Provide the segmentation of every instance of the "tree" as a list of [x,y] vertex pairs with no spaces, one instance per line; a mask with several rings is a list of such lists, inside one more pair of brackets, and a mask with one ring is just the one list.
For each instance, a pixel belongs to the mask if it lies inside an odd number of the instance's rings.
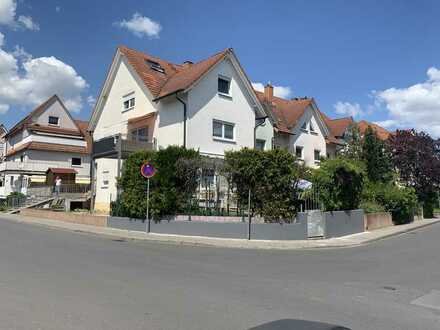
[[383,141],[379,139],[376,133],[369,125],[365,132],[361,145],[362,149],[361,152],[361,159],[365,162],[367,175],[369,180],[375,182],[388,182],[392,180],[393,176],[391,157],[388,150],[388,146]]
[[350,210],[359,208],[361,202],[364,183],[366,175],[361,163],[356,161],[345,158],[329,159],[323,163],[319,169],[315,170],[312,181],[319,191],[319,196],[327,211],[344,210]]
[[361,134],[358,125],[354,123],[348,126],[345,136],[346,145],[344,149],[342,150],[341,154],[349,159],[358,160],[361,158],[362,148],[362,143]]
[[398,171],[401,181],[406,185],[415,189],[419,201],[423,203],[425,217],[433,217],[434,197],[440,186],[440,153],[439,142],[434,140],[427,134],[423,132],[417,132],[414,130],[398,130],[395,134],[390,137],[389,142],[392,158],[392,163]]

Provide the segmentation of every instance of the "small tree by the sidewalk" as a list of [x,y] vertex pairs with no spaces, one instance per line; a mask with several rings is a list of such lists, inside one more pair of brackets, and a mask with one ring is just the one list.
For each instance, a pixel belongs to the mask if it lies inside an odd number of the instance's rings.
[[361,163],[356,161],[343,158],[337,158],[324,161],[319,169],[315,170],[312,177],[313,182],[319,190],[320,194],[320,199],[323,204],[326,211],[345,210],[350,210],[359,208],[361,201],[363,188],[366,176],[365,171]]

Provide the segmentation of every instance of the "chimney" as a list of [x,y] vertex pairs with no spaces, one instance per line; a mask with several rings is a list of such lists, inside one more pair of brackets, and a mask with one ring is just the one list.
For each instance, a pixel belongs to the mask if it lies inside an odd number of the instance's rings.
[[186,61],[184,61],[183,64],[182,64],[185,69],[188,68],[193,65],[193,62],[188,60]]
[[273,89],[274,89],[270,82],[267,84],[266,85],[264,89],[264,95],[267,100],[272,100],[273,96]]

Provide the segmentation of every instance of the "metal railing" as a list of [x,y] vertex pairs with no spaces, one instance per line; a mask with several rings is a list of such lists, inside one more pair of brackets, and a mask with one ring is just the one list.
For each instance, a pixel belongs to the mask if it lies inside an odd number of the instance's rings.
[[154,150],[156,146],[155,145],[155,141],[151,142],[133,140],[130,135],[123,134],[119,134],[121,135],[112,136],[101,139],[93,143],[93,153],[95,157],[104,156],[112,157],[116,157],[118,153],[121,153],[121,156],[125,158],[129,154],[137,151],[146,150]]
[[[91,188],[91,184],[62,184],[59,189],[59,195],[68,195],[72,194],[79,195],[77,194],[84,195],[90,192]],[[57,192],[54,185],[44,185],[40,186],[32,186],[27,188],[27,195],[35,197],[49,197],[53,196],[57,194]]]

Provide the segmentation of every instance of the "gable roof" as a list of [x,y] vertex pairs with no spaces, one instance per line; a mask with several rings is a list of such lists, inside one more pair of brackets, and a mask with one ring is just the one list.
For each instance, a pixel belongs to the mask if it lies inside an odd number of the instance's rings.
[[331,119],[326,116],[325,116],[324,120],[334,136],[338,138],[342,138],[348,127],[354,123],[354,121],[352,117],[348,117],[333,119]]
[[[66,108],[60,98],[55,94],[49,98],[44,102],[38,106],[27,115],[9,130],[4,136],[6,137],[10,136],[19,131],[28,128],[32,130],[44,132],[53,133],[72,135],[76,135],[81,136],[81,131],[77,124],[73,119],[70,113]],[[78,130],[66,129],[59,127],[48,126],[40,125],[34,123],[33,118],[41,114],[56,102],[59,102],[62,107],[75,124]]]
[[307,107],[311,105],[314,99],[298,99],[288,100],[281,98],[273,96],[271,100],[269,100],[265,97],[264,93],[259,91],[255,91],[257,96],[261,103],[266,104],[270,109],[274,115],[276,121],[275,126],[282,132],[287,133],[291,133],[291,128],[295,127],[298,121],[304,113]]
[[[180,92],[188,91],[193,86],[217,64],[228,56],[242,78],[252,100],[260,112],[266,114],[255,94],[250,81],[247,76],[234,53],[232,48],[227,48],[207,58],[196,63],[186,62],[183,64],[175,64],[140,51],[129,48],[125,46],[119,46],[113,59],[91,117],[88,130],[93,131],[94,128],[103,108],[104,96],[110,85],[111,78],[115,73],[117,68],[116,64],[119,63],[121,57],[125,58],[130,66],[153,97],[153,101],[157,101],[165,97]],[[161,70],[154,69],[152,63],[159,65]]]
[[383,140],[387,140],[391,134],[389,131],[382,127],[377,124],[369,122],[365,120],[361,120],[363,121],[358,122],[359,132],[363,135],[369,126],[375,131],[379,139]]
[[[123,46],[119,46],[118,50],[126,57],[128,62],[136,72],[149,90],[155,98],[161,98],[179,91],[185,90],[204,75],[210,69],[227,55],[232,50],[228,48],[206,59],[194,64],[175,64],[136,50]],[[164,72],[160,72],[156,70],[152,69],[148,61],[156,62],[163,68]]]

